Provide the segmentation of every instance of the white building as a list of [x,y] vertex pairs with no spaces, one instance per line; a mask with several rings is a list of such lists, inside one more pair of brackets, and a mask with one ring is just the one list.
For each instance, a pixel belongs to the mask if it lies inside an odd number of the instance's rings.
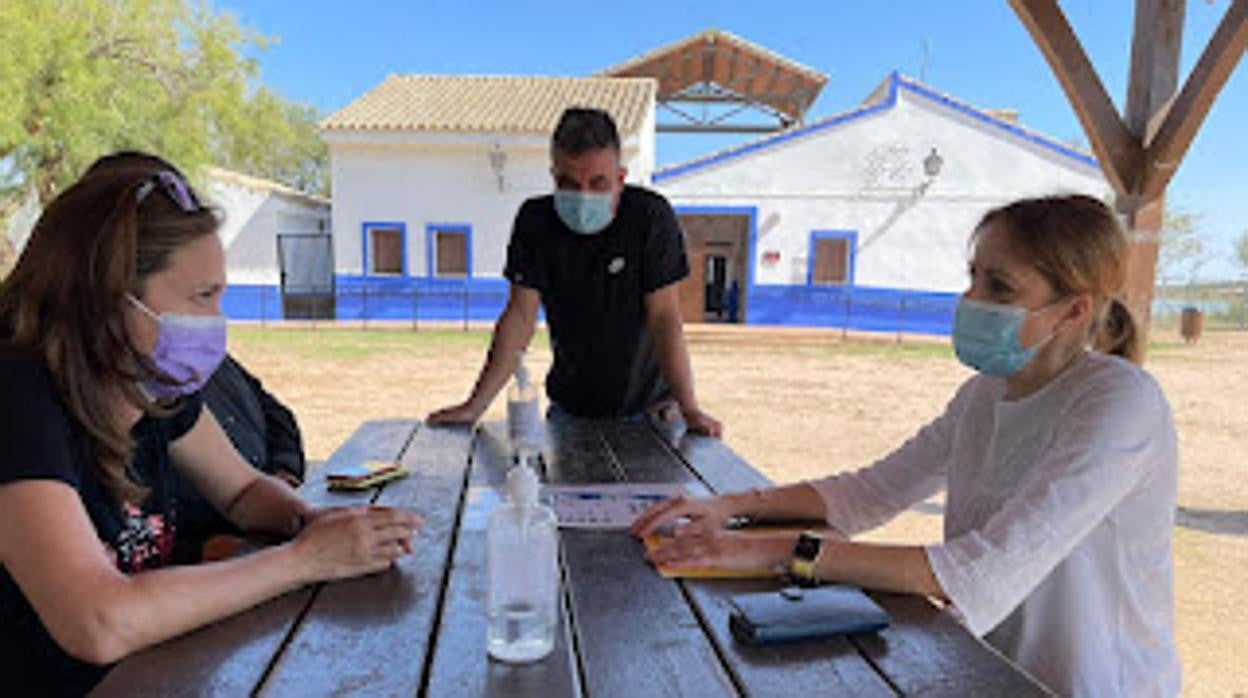
[[271,319],[314,315],[314,308],[332,307],[332,259],[330,245],[330,201],[272,181],[216,167],[207,167],[204,173],[205,191],[202,198],[222,211],[224,220],[219,232],[226,254],[228,288],[223,299],[223,309],[231,319]]
[[[670,198],[684,227],[692,272],[681,288],[683,313],[688,321],[723,321],[728,297],[737,298],[738,321],[947,334],[957,294],[965,288],[969,233],[986,210],[1020,197],[1076,191],[1107,199],[1111,192],[1093,156],[1020,126],[1014,113],[983,110],[893,73],[859,107],[806,124],[801,123],[827,77],[728,33],[711,30],[642,55],[591,78],[394,76],[321,123],[332,159],[333,223],[337,318],[494,319],[507,296],[502,271],[512,220],[523,199],[550,191],[549,140],[560,112],[572,105],[605,107],[619,122],[630,181],[653,186]],[[780,130],[748,144],[655,171],[656,109],[690,116],[675,107],[681,101],[703,104],[735,103],[775,118]],[[659,129],[715,132],[727,123],[714,117]]]
[[436,76],[393,76],[322,122],[322,134],[330,149],[334,198],[333,227],[338,317],[454,318],[467,313],[474,319],[494,319],[506,298],[506,287],[501,277],[513,217],[524,199],[552,191],[549,152],[551,134],[561,113],[570,106],[598,107],[612,113],[620,130],[623,158],[631,182],[647,184],[655,165],[654,139],[655,81],[647,79]]
[[[226,253],[228,287],[223,299],[223,310],[233,319],[301,317],[332,312],[332,251],[330,247],[330,203],[328,199],[311,195],[273,181],[211,166],[202,171],[203,189],[200,193],[205,202],[216,207],[224,217],[219,233]],[[28,197],[23,205],[3,217],[6,223],[0,245],[20,253],[41,210],[32,197]]]
[[1013,114],[984,111],[894,72],[860,107],[735,148],[656,171],[652,181],[674,204],[685,228],[693,272],[682,292],[687,317],[714,313],[717,303],[707,301],[736,279],[747,323],[840,326],[939,333],[947,332],[955,295],[965,289],[969,233],[987,209],[1021,197],[1076,191],[1107,199],[1111,191],[1092,156],[1018,125]]

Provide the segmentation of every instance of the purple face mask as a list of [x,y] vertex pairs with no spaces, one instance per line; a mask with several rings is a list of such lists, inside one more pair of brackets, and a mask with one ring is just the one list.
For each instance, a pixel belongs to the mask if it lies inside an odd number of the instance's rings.
[[158,323],[159,327],[156,344],[148,358],[158,372],[177,382],[173,385],[153,378],[143,379],[141,388],[152,398],[159,401],[167,401],[196,392],[204,385],[223,359],[226,353],[227,325],[225,315],[186,315],[163,313],[158,315],[132,295],[127,297],[131,303]]

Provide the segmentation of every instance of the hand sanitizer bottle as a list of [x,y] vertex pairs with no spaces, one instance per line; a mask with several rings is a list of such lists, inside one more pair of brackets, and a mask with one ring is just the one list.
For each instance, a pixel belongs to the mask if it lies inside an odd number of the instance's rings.
[[512,467],[507,479],[508,500],[491,515],[487,531],[488,559],[488,654],[497,660],[509,663],[525,663],[540,660],[552,652],[559,604],[559,583],[557,522],[553,511],[538,501],[539,480],[533,470],[523,463]]
[[524,355],[522,351],[518,357],[514,381],[508,392],[507,412],[509,437],[516,462],[522,465],[533,463],[543,444],[544,438],[540,408],[540,397],[537,387],[532,384],[528,370],[524,362]]

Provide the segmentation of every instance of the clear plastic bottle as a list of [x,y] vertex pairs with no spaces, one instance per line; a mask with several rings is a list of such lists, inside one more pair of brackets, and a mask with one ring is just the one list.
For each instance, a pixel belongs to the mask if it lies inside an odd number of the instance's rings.
[[512,468],[507,478],[508,500],[491,515],[487,532],[488,558],[488,652],[491,657],[507,663],[527,663],[545,658],[552,651],[559,608],[558,532],[556,518],[552,510],[538,502],[539,479],[530,467],[522,464]]
[[508,392],[507,413],[509,438],[516,462],[520,464],[533,463],[539,453],[544,441],[543,427],[540,406],[540,395],[538,389],[532,382],[527,368],[524,362],[525,355],[522,351],[518,357],[513,382]]

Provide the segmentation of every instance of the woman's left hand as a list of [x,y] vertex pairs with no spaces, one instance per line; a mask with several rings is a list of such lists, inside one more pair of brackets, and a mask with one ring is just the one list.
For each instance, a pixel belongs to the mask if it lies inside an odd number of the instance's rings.
[[653,564],[679,569],[686,568],[710,568],[730,570],[779,570],[788,564],[796,541],[796,534],[791,532],[751,533],[703,527],[683,526],[677,528],[672,536],[663,538],[659,546],[647,554],[647,559]]

